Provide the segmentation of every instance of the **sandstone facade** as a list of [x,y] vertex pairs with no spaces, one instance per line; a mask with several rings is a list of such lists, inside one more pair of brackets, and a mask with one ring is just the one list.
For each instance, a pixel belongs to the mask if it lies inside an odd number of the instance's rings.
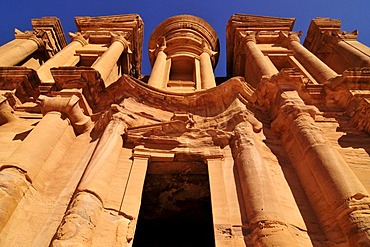
[[298,246],[370,246],[370,48],[357,41],[357,32],[340,31],[341,21],[324,18],[312,19],[305,41],[301,44],[298,33],[292,31],[295,19],[238,14],[231,17],[226,27],[227,49],[227,78],[216,78],[213,71],[218,61],[220,50],[217,34],[204,19],[188,15],[173,16],[164,21],[153,31],[149,43],[149,56],[153,71],[148,77],[141,74],[143,31],[144,24],[139,15],[124,15],[97,17],[75,17],[78,33],[70,33],[71,41],[67,44],[59,19],[51,17],[32,20],[33,31],[15,31],[15,39],[0,48],[0,246]]

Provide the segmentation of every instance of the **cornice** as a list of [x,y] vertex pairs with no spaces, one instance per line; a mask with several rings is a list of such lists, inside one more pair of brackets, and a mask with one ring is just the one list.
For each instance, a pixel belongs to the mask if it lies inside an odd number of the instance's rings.
[[332,19],[319,17],[312,20],[309,26],[306,37],[303,43],[304,46],[309,50],[315,54],[318,50],[322,48],[322,37],[325,32],[333,33],[340,32],[341,25],[341,21],[337,19]]
[[67,44],[66,38],[60,21],[57,17],[44,17],[40,18],[32,19],[31,21],[33,29],[38,32],[52,30],[52,32],[50,33],[53,37],[53,41],[54,42],[50,41],[50,44],[54,44],[56,46],[51,48],[56,49],[54,50],[58,51],[62,50]]

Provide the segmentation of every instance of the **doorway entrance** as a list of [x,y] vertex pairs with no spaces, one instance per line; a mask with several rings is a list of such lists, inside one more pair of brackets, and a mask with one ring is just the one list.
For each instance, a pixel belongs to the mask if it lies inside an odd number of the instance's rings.
[[206,165],[202,162],[151,162],[149,164],[144,186],[139,216],[134,240],[133,247],[167,247],[171,246],[182,247],[215,247],[214,238],[208,173]]

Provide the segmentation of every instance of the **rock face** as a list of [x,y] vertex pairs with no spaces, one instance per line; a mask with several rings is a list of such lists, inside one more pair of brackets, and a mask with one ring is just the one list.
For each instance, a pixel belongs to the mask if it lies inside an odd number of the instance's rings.
[[227,25],[227,78],[215,78],[213,71],[218,62],[219,44],[217,34],[204,19],[188,15],[174,16],[164,21],[154,30],[148,45],[152,70],[149,76],[141,75],[143,23],[139,15],[122,15],[98,17],[76,17],[77,33],[71,34],[72,40],[67,44],[59,20],[53,17],[32,20],[33,31],[17,31],[14,40],[0,47],[0,246],[9,246],[251,246],[370,246],[370,93],[370,49],[356,40],[357,34],[340,31],[340,20],[317,18],[312,21],[303,46],[299,39],[300,34],[292,31],[295,19],[238,14],[231,17]]

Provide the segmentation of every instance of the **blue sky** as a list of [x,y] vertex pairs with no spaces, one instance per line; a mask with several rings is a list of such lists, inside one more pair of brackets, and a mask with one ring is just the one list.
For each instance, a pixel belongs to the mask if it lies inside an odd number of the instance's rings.
[[370,46],[370,0],[297,0],[207,0],[135,0],[62,0],[57,1],[27,0],[1,0],[0,7],[0,44],[3,44],[14,38],[13,32],[15,27],[23,31],[31,29],[30,19],[46,16],[56,16],[61,19],[65,33],[76,30],[73,16],[96,16],[135,13],[139,14],[144,21],[143,68],[143,74],[150,74],[150,67],[147,54],[148,39],[151,33],[158,24],[170,16],[181,14],[190,14],[198,16],[206,20],[216,31],[220,39],[221,48],[220,59],[216,71],[216,76],[225,76],[226,72],[225,61],[225,35],[226,23],[233,14],[237,13],[285,17],[296,17],[294,31],[302,30],[305,35],[311,19],[318,17],[326,17],[342,20],[342,30],[351,31],[359,29],[359,41]]

